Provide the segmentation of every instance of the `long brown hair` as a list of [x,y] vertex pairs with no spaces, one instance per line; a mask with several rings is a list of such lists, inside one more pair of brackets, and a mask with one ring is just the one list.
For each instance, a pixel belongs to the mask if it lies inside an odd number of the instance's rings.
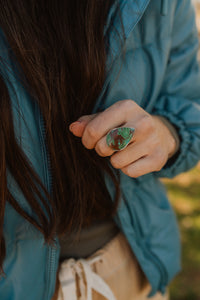
[[[109,159],[98,156],[94,149],[88,150],[82,144],[80,138],[74,136],[68,129],[69,124],[81,116],[91,113],[96,100],[100,93],[106,76],[105,66],[106,60],[107,35],[103,34],[109,10],[114,0],[78,0],[48,1],[0,0],[0,26],[3,31],[20,68],[21,72],[19,84],[24,83],[34,102],[38,104],[44,120],[46,141],[50,162],[52,178],[52,188],[51,192],[43,185],[40,179],[29,163],[23,151],[18,145],[14,132],[10,101],[8,91],[2,76],[0,76],[0,138],[1,142],[0,153],[0,264],[1,268],[6,254],[5,244],[3,236],[3,223],[6,200],[10,203],[16,211],[43,233],[46,242],[52,241],[56,233],[60,234],[74,230],[90,224],[93,220],[106,218],[115,214],[118,205],[120,192],[118,171],[114,172],[109,163]],[[23,210],[8,190],[6,179],[6,167],[11,172],[35,215],[37,216],[37,220]],[[105,184],[104,171],[108,174],[113,181],[116,191],[113,202]]]

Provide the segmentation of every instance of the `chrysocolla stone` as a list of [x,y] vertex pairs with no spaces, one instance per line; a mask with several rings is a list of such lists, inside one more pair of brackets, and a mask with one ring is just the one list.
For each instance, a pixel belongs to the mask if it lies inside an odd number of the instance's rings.
[[106,138],[107,145],[113,149],[119,151],[125,148],[128,144],[132,138],[135,130],[134,128],[126,127],[120,127],[112,129],[107,135]]

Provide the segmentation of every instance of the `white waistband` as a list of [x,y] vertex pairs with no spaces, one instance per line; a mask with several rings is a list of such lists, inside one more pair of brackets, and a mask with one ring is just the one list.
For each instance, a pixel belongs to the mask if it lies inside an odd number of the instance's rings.
[[[102,295],[108,300],[116,300],[114,295],[110,288],[100,276],[94,272],[91,268],[91,264],[102,259],[100,255],[89,260],[81,259],[76,260],[72,258],[65,260],[61,265],[59,274],[60,288],[58,298],[58,300],[92,300],[92,289]],[[77,292],[77,285],[78,285],[81,296],[78,299]],[[75,279],[78,275],[78,280]]]

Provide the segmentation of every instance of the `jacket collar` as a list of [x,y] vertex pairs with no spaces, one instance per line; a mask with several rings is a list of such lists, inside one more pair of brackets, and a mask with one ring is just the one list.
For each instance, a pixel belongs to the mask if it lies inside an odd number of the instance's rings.
[[[139,17],[134,14],[141,15],[142,15],[147,7],[150,1],[151,0],[141,0],[137,1],[123,0],[116,0],[113,5],[112,5],[108,15],[107,22],[104,28],[104,34],[108,30],[109,26],[117,8],[119,7],[122,12],[122,20],[125,21],[125,27],[130,24],[131,22],[133,26],[135,22],[137,23]],[[167,15],[168,11],[168,0],[160,0],[160,11],[161,15]],[[132,18],[126,20],[126,16]]]
[[[106,35],[109,29],[109,42],[111,53],[108,53],[108,62],[110,63],[112,57],[112,62],[120,51],[121,46],[121,42],[120,37],[124,36],[125,39],[127,39],[130,33],[134,28],[140,20],[148,6],[150,0],[141,0],[137,1],[129,0],[118,0],[112,5],[108,15],[107,22],[104,28],[104,33]],[[160,11],[161,15],[166,16],[168,11],[168,0],[160,0]],[[122,26],[123,23],[123,28]]]
[[124,29],[125,37],[129,36],[128,35],[128,34],[139,21],[147,7],[150,1],[151,0],[141,0],[137,1],[129,0],[116,0],[113,5],[112,5],[108,15],[107,22],[104,28],[105,35],[112,22],[112,26],[114,26],[118,31],[121,26],[121,20],[125,28]]
[[108,54],[108,65],[113,62],[116,57],[120,52],[121,46],[121,37],[128,38],[129,34],[134,28],[140,20],[146,9],[150,1],[151,0],[141,0],[137,1],[127,0],[119,0],[115,1],[110,10],[108,15],[107,22],[104,28],[104,35],[108,34],[108,40],[110,48]]

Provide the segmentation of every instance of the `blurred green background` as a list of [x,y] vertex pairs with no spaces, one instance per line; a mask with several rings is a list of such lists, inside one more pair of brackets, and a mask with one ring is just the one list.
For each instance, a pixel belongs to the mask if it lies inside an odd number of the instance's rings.
[[182,174],[173,179],[162,179],[166,186],[168,191],[168,195],[177,215],[181,232],[182,248],[182,270],[179,274],[173,281],[170,288],[170,300],[200,300],[200,163],[198,166],[190,171]]
[[[195,168],[172,179],[162,179],[167,188],[169,198],[176,212],[180,228],[182,244],[182,270],[176,278],[172,282],[170,286],[170,300],[200,300],[200,162]],[[200,0],[193,0],[194,4],[196,7],[196,21],[200,37]],[[199,52],[199,60],[200,58],[200,50]]]

